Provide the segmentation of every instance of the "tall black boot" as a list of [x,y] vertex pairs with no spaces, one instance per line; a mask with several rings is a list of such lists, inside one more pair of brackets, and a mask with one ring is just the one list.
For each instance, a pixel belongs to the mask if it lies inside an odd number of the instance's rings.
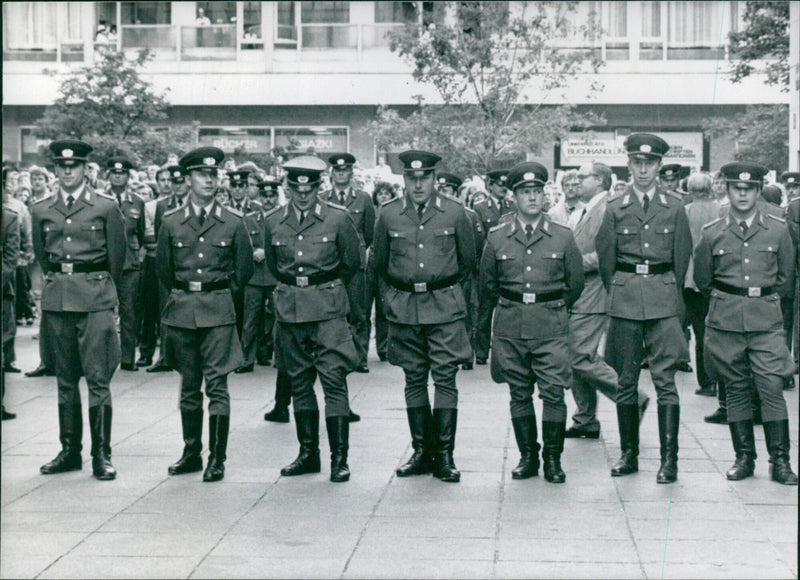
[[407,414],[414,452],[408,461],[396,470],[397,476],[402,477],[430,473],[432,469],[432,443],[433,419],[430,406],[426,405],[422,407],[407,408]]
[[288,374],[284,371],[279,370],[277,374],[275,396],[275,407],[264,415],[264,420],[274,422],[285,423],[289,423],[289,406],[291,399],[291,382]]
[[526,479],[538,475],[539,465],[539,450],[537,425],[535,415],[512,418],[512,423],[514,430],[516,440],[521,457],[519,463],[512,471],[512,479]]
[[321,469],[319,447],[319,411],[299,411],[294,413],[297,435],[300,446],[299,456],[291,464],[281,469],[281,476],[293,476],[311,473],[319,473]]
[[178,475],[201,471],[203,468],[203,462],[201,454],[202,450],[203,408],[193,411],[182,411],[181,415],[182,429],[184,444],[183,454],[177,462],[169,466],[168,471],[169,475]]
[[206,469],[203,475],[203,482],[213,482],[223,480],[225,471],[224,464],[226,458],[226,454],[229,430],[229,415],[209,415],[209,457]]
[[756,455],[753,424],[753,420],[747,420],[728,423],[736,456],[735,464],[725,473],[728,480],[735,481],[744,479],[753,475],[754,471]]
[[704,421],[708,423],[719,424],[727,424],[728,420],[727,415],[727,393],[725,383],[718,379],[717,385],[718,409],[711,415],[705,417]]
[[81,456],[82,444],[82,409],[81,404],[75,405],[58,405],[58,411],[60,438],[62,449],[53,460],[40,467],[40,473],[45,474],[53,474],[82,469],[82,460]]
[[116,476],[116,471],[111,462],[111,448],[110,444],[112,417],[112,407],[109,405],[102,405],[89,408],[89,413],[90,427],[92,443],[92,450],[91,448],[93,475],[99,480],[113,480]]
[[347,416],[326,417],[326,424],[331,454],[331,468],[330,481],[335,482],[345,482],[349,480],[350,476],[350,471],[347,463],[349,446],[349,422]]
[[798,481],[797,476],[792,471],[790,463],[790,440],[789,421],[787,419],[780,421],[769,421],[763,423],[764,432],[768,451],[770,456],[771,470],[771,478],[772,480],[785,485],[797,485]]
[[631,405],[627,404],[616,404],[617,414],[620,437],[621,455],[619,460],[612,466],[611,473],[612,476],[622,476],[638,472],[639,436],[639,408],[638,404]]
[[676,481],[678,470],[678,440],[680,413],[680,405],[658,405],[658,417],[660,444],[661,465],[657,475],[657,483],[664,484]]
[[435,428],[436,446],[433,473],[435,477],[445,482],[460,482],[460,474],[454,463],[453,455],[457,422],[457,409],[435,409],[433,413]]
[[[566,426],[566,422],[558,422],[542,421],[543,444],[542,451],[542,460],[545,480],[551,483],[565,483],[566,476],[560,464],[560,457],[563,450]],[[638,404],[636,407],[638,412]]]

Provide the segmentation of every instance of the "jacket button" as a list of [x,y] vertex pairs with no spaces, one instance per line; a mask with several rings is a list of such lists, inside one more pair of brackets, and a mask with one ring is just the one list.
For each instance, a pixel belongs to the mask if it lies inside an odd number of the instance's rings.
[[66,237],[66,241],[69,242],[71,242],[71,237],[67,236],[69,237]]
[[646,248],[649,248],[649,243],[644,243],[644,247]]
[[298,235],[298,239],[297,237],[298,240],[303,240],[303,236],[302,235]]
[[526,271],[531,271],[531,267],[529,266],[527,266],[526,269]]
[[203,258],[204,257],[203,253],[199,253],[198,256],[199,258]]
[[420,250],[421,249],[425,246],[424,245],[420,243],[419,246]]
[[424,263],[420,263],[419,266],[420,268],[424,268]]
[[66,223],[69,224],[73,223],[72,222],[72,220],[68,218],[67,220],[66,218]]
[[298,256],[302,256],[303,254],[303,252],[302,251],[298,251]]
[[645,230],[649,229],[649,224],[645,224],[644,227]]
[[202,269],[199,269],[198,267],[197,272],[198,274],[202,274]]
[[204,242],[204,237],[201,236],[199,239],[200,242]]
[[299,272],[303,272],[304,270],[304,268],[302,267],[300,267],[298,268]]

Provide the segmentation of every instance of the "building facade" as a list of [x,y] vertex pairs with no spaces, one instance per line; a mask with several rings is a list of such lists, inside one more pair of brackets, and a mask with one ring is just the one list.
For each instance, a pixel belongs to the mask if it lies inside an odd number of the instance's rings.
[[[44,72],[92,63],[100,46],[128,52],[148,47],[156,54],[142,75],[159,90],[166,90],[171,106],[168,123],[179,125],[199,124],[198,141],[231,152],[239,146],[253,152],[267,152],[277,147],[323,153],[348,149],[368,168],[375,164],[379,153],[366,127],[380,106],[412,110],[420,93],[430,102],[438,101],[434,92],[413,82],[410,66],[389,50],[387,33],[409,22],[436,18],[433,2],[326,2],[16,2],[3,4],[3,159],[25,163],[35,158],[39,144],[31,127],[57,95],[58,78]],[[602,115],[608,123],[588,136],[575,133],[558,143],[548,144],[540,153],[551,169],[577,165],[588,160],[604,160],[616,168],[626,164],[619,147],[628,133],[643,130],[659,132],[673,145],[674,161],[712,171],[730,159],[736,144],[704,139],[703,123],[742,112],[747,105],[787,103],[787,94],[754,76],[735,86],[728,79],[727,33],[740,27],[744,1],[691,2],[586,2],[579,3],[576,23],[596,12],[605,34],[590,46],[566,42],[564,48],[597,50],[605,65],[596,73],[576,78],[576,87],[598,80],[604,88],[590,97],[576,89],[572,103]],[[558,105],[557,96],[538,96],[532,86],[532,101]],[[507,2],[510,11],[519,10],[518,2]]]

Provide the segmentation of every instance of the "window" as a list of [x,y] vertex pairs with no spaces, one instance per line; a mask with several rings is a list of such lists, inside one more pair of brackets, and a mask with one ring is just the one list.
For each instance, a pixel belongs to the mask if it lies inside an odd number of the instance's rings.
[[301,3],[301,16],[303,24],[310,23],[349,23],[349,7],[350,3],[343,1],[307,1]]
[[642,2],[641,7],[641,35],[642,39],[640,43],[639,54],[640,60],[659,60],[663,59],[663,40],[661,10],[663,5],[659,2]]
[[128,24],[171,24],[171,2],[121,2],[121,21],[123,25]]
[[721,2],[697,1],[693,2],[668,2],[668,50],[667,59],[716,59],[722,56],[720,45],[725,38],[724,23],[722,12],[723,6]]
[[[236,2],[210,1],[212,2],[196,2],[198,17],[201,9],[211,25],[230,24],[236,23]],[[255,2],[250,2],[247,4],[255,4]]]
[[261,2],[243,2],[243,12],[242,41],[241,48],[246,50],[249,49],[261,48],[263,45],[261,10]]
[[375,23],[412,23],[417,21],[417,2],[407,1],[375,1]]
[[22,127],[20,130],[20,161],[27,163],[41,163],[41,151],[46,149],[49,144],[50,140],[37,137],[35,131],[37,130],[33,127]]
[[286,46],[293,48],[296,46],[297,36],[295,9],[295,2],[291,1],[280,1],[276,3],[277,16],[276,21],[276,47]]
[[606,60],[627,60],[630,56],[630,47],[628,37],[628,29],[627,25],[628,13],[628,3],[620,1],[599,2],[602,13],[601,25],[603,30],[605,41],[605,56]]
[[56,61],[60,49],[62,61],[83,61],[82,3],[72,2],[68,3],[34,2],[3,2],[3,38],[4,60],[25,60]]

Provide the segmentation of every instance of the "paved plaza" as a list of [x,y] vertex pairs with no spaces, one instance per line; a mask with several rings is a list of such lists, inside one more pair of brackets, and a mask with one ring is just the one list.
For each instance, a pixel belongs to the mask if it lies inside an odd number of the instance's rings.
[[[85,419],[83,471],[51,476],[39,475],[39,467],[59,452],[55,379],[8,375],[6,406],[19,418],[2,423],[2,499],[0,577],[9,578],[797,578],[798,488],[771,483],[762,429],[756,428],[758,458],[755,478],[730,483],[723,476],[734,460],[728,427],[703,423],[702,417],[716,409],[716,399],[697,396],[695,376],[679,372],[676,378],[682,402],[678,482],[671,485],[656,485],[659,456],[655,396],[646,370],[641,382],[653,400],[642,424],[640,473],[622,478],[610,478],[609,469],[620,453],[614,406],[601,396],[599,414],[603,428],[600,440],[566,440],[562,463],[568,478],[564,485],[548,484],[541,476],[517,482],[509,476],[519,457],[510,423],[507,386],[492,383],[487,366],[459,372],[460,410],[454,458],[463,475],[460,484],[447,484],[428,476],[397,478],[393,470],[410,455],[410,440],[404,407],[402,370],[378,361],[372,351],[369,373],[349,376],[352,405],[363,421],[351,425],[349,464],[353,473],[350,483],[330,484],[327,440],[321,425],[322,474],[283,478],[278,471],[297,455],[294,425],[266,423],[262,418],[274,394],[275,369],[257,366],[255,374],[230,375],[232,422],[225,479],[219,483],[201,483],[201,473],[169,477],[166,468],[182,453],[177,373],[116,372],[112,386],[114,399],[113,462],[119,473],[115,482],[99,482],[91,476],[88,425]],[[27,371],[38,364],[36,327],[18,329],[17,366]],[[792,430],[792,467],[798,471],[798,389],[786,392]],[[567,393],[570,414],[575,405]]]

